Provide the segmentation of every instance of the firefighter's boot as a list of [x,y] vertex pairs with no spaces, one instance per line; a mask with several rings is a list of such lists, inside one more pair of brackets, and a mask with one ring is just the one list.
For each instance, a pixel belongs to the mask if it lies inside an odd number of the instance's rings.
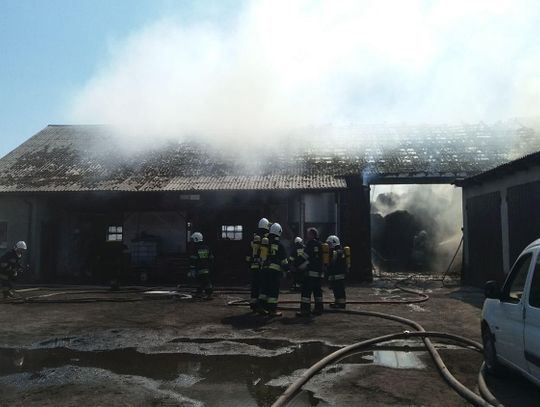
[[323,303],[324,302],[315,302],[313,313],[313,315],[322,315],[324,310]]

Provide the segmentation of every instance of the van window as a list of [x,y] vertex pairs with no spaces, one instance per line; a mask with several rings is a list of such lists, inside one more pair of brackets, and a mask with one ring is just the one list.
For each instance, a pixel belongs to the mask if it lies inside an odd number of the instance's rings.
[[534,307],[540,308],[540,257],[539,255],[535,268],[533,278],[531,283],[531,287],[529,297],[529,304]]
[[531,263],[532,257],[532,253],[527,253],[520,258],[511,271],[509,280],[506,283],[503,292],[503,296],[507,301],[514,302],[519,302],[522,296],[524,289],[529,268]]

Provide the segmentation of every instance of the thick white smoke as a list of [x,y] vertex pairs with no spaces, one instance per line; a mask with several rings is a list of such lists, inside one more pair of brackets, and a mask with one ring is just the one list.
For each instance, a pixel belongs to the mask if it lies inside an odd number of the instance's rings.
[[324,1],[259,0],[238,3],[243,7],[229,21],[167,19],[158,21],[116,41],[107,60],[73,100],[72,119],[79,123],[104,123],[113,125],[134,140],[155,142],[156,137],[201,137],[210,142],[234,145],[249,143],[258,146],[323,124],[366,123],[422,123],[496,121],[518,116],[536,115],[540,97],[540,24],[540,2],[532,0],[438,0],[428,1],[354,0]]

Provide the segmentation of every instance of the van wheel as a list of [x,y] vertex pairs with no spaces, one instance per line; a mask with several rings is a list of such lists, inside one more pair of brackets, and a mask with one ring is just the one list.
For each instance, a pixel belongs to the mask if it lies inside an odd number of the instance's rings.
[[498,360],[496,352],[496,347],[494,337],[489,327],[486,323],[485,325],[482,325],[482,331],[483,351],[486,369],[489,373],[495,376],[501,376],[504,372],[504,368]]

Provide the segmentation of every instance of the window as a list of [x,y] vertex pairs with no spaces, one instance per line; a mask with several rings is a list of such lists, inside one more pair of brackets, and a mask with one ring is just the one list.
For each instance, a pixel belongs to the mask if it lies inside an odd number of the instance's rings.
[[539,255],[535,268],[533,278],[531,283],[531,287],[529,297],[529,304],[534,307],[540,308],[540,257]]
[[242,240],[243,238],[243,226],[241,225],[223,225],[221,231],[221,237],[222,239],[233,240]]
[[505,285],[504,292],[504,296],[508,301],[513,302],[519,302],[522,296],[524,289],[527,276],[531,262],[532,258],[532,253],[527,253],[519,259],[511,271],[510,278]]
[[122,241],[123,239],[123,226],[109,226],[108,229],[107,237],[107,241],[111,242],[112,241]]
[[3,221],[1,221],[0,224],[0,249],[5,249],[8,247],[7,236],[7,222]]

